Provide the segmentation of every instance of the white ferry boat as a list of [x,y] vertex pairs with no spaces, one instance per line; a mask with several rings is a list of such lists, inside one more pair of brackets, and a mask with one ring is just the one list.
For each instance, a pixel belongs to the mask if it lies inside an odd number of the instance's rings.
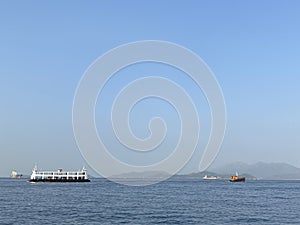
[[59,169],[56,171],[38,171],[37,166],[35,166],[32,171],[32,173],[30,177],[30,182],[91,182],[88,178],[87,172],[85,168],[84,168],[80,171],[75,172],[65,171],[61,170],[63,169]]

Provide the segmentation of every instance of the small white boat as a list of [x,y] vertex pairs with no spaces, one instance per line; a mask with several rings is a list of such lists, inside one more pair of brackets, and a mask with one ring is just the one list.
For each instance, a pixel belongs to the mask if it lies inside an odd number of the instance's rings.
[[209,176],[205,175],[203,178],[203,179],[208,180],[217,180],[221,178],[217,176]]

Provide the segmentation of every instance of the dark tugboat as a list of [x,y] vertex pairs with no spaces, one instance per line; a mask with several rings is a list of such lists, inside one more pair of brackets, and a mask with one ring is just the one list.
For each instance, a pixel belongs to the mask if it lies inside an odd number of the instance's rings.
[[245,177],[239,177],[237,172],[236,175],[231,176],[230,180],[228,181],[233,182],[245,182]]

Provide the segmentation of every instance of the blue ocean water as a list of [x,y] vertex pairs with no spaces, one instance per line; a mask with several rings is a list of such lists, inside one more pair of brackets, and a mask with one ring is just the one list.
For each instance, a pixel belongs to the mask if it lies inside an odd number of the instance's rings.
[[207,225],[214,224],[273,224],[300,224],[300,181],[247,181],[243,183],[231,183],[225,180],[214,181],[191,179],[178,179],[174,178],[158,184],[142,187],[126,186],[117,184],[104,179],[92,179],[90,183],[42,183],[32,184],[23,179],[0,179],[0,224],[203,224]]

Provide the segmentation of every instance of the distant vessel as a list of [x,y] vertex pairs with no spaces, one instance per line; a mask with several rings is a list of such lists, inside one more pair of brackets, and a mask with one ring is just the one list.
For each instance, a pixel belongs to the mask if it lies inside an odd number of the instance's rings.
[[203,178],[203,179],[208,180],[217,180],[221,178],[217,176],[209,176],[205,175]]
[[22,177],[23,175],[18,173],[16,170],[13,170],[11,173],[11,178],[18,178],[18,179]]
[[236,171],[236,175],[231,176],[230,180],[228,181],[233,182],[245,182],[245,177],[239,177],[237,172]]
[[35,166],[32,171],[32,173],[30,177],[30,182],[91,182],[88,178],[87,172],[85,168],[84,168],[80,171],[74,172],[73,170],[72,172],[68,171],[64,171],[61,169],[56,170],[58,171],[38,171],[37,166]]

